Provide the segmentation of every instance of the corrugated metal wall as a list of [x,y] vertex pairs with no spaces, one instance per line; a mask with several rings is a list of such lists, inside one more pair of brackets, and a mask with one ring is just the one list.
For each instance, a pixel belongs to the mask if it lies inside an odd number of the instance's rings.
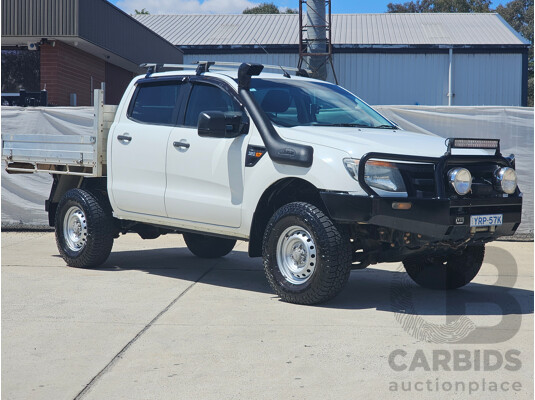
[[448,76],[448,54],[387,54],[365,53],[349,54],[335,54],[335,68],[339,83],[371,104],[438,105],[447,104]]
[[520,106],[522,89],[522,54],[458,54],[454,52],[453,63],[453,105],[489,105]]
[[212,61],[212,60],[229,62],[248,62],[259,63],[269,65],[274,65],[291,66],[296,67],[299,59],[298,54],[290,53],[276,53],[268,55],[264,53],[254,54],[225,53],[223,54],[184,54],[184,63],[187,64],[193,63],[197,61]]
[[78,29],[77,20],[79,0],[2,0],[2,36],[52,36],[56,35],[61,36],[74,36],[78,34]]
[[[357,95],[370,104],[393,105],[447,105],[449,55],[444,53],[341,53],[334,55],[334,62],[339,84]],[[522,87],[522,54],[481,53],[473,54],[457,53],[453,52],[453,89],[454,95],[452,105],[497,105],[520,106]],[[297,66],[298,55],[294,53],[252,54],[229,53],[217,54],[184,54],[184,62],[189,63],[199,60],[212,60],[241,62],[245,61],[292,66]],[[330,71],[328,81],[333,81]]]

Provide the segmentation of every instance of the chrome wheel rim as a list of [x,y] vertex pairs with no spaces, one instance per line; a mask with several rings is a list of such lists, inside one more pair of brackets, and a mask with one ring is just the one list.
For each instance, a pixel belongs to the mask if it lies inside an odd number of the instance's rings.
[[86,246],[88,231],[85,213],[77,206],[71,206],[66,213],[63,224],[63,235],[65,239],[65,242],[68,248],[73,251],[80,251]]
[[276,256],[278,268],[285,279],[292,284],[299,285],[303,284],[311,278],[317,265],[316,252],[316,245],[312,235],[304,228],[297,226],[291,226],[285,230],[279,238],[276,251]]

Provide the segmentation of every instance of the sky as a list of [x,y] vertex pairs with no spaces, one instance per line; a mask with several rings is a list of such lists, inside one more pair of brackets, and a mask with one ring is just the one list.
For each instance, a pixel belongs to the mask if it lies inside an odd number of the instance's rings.
[[[252,7],[262,2],[270,2],[270,0],[165,0],[109,0],[109,1],[128,13],[133,13],[135,9],[141,10],[143,7],[152,14],[175,14],[198,13],[241,13],[245,8]],[[402,3],[407,0],[332,0],[332,13],[381,13],[386,12],[388,3],[392,2],[397,3]],[[296,0],[272,0],[281,10],[287,7],[297,9],[299,2]],[[505,4],[509,1],[492,1],[493,8],[500,4]]]

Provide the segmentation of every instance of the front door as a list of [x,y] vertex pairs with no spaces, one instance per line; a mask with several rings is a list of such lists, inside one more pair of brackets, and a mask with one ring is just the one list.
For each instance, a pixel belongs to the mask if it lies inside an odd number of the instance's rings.
[[220,138],[200,137],[197,132],[197,121],[201,111],[242,111],[241,107],[232,95],[221,87],[205,83],[194,82],[191,86],[191,91],[181,126],[174,127],[171,132],[167,148],[167,187],[165,197],[166,210],[169,217],[189,221],[232,227],[239,227],[241,223],[241,211],[243,199],[243,178],[246,148],[248,140],[248,135],[241,135],[236,138]]

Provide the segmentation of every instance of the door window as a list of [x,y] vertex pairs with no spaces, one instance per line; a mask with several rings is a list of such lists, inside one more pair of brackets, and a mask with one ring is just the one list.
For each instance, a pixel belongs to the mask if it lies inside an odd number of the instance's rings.
[[241,111],[240,106],[232,96],[217,86],[206,84],[195,84],[192,89],[189,100],[185,118],[185,125],[191,127],[196,127],[198,122],[199,114],[204,111],[220,111],[224,112],[233,111]]
[[129,109],[128,117],[138,122],[162,125],[175,125],[177,115],[178,103],[182,90],[186,86],[178,82],[168,82],[164,83],[151,83],[139,85],[134,96]]

